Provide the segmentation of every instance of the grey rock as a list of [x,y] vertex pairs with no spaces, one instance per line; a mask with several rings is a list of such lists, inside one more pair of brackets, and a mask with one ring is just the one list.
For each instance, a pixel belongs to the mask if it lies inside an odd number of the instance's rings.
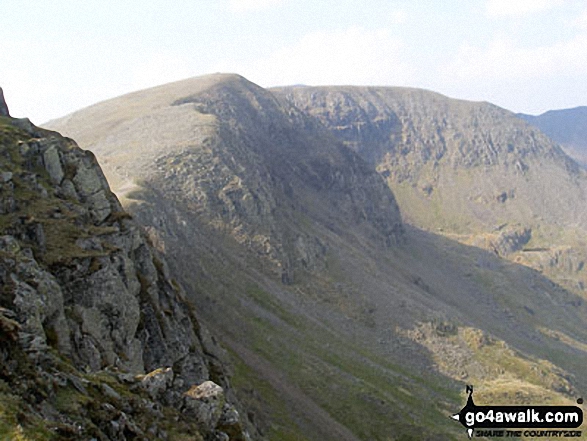
[[[93,154],[80,149],[73,141],[34,126],[29,120],[11,120],[5,122],[27,131],[34,139],[24,136],[11,154],[18,155],[0,175],[0,212],[13,214],[16,221],[8,225],[0,236],[0,284],[3,304],[0,310],[0,328],[3,340],[0,349],[0,369],[14,372],[23,359],[9,359],[13,349],[27,354],[36,368],[25,372],[38,370],[52,387],[69,387],[86,396],[89,389],[82,375],[75,374],[75,369],[85,371],[89,378],[102,378],[91,374],[98,371],[118,372],[120,381],[132,391],[145,388],[152,400],[139,405],[104,382],[98,386],[109,405],[100,407],[110,419],[100,429],[111,439],[143,438],[144,430],[133,421],[135,405],[162,416],[164,406],[183,406],[184,394],[192,384],[204,383],[213,375],[223,385],[228,385],[225,366],[219,357],[222,352],[199,323],[180,286],[171,280],[166,262],[149,244],[142,230],[123,210],[110,188]],[[204,398],[217,423],[226,400],[223,394],[221,404],[211,406],[221,398]],[[67,421],[69,416],[52,409],[43,410],[60,421]],[[155,428],[160,440],[168,437],[162,429]],[[61,376],[54,371],[64,365],[70,365]],[[83,439],[83,426],[71,427]],[[145,372],[151,372],[140,382],[134,377]],[[54,366],[48,362],[54,358],[63,358]],[[18,174],[18,187],[11,181]],[[18,172],[9,167],[18,163]],[[38,173],[42,166],[48,173]],[[177,418],[187,420],[176,411]]]
[[145,375],[141,380],[141,385],[149,394],[154,399],[162,396],[172,387],[174,378],[174,373],[172,368],[159,368]]
[[494,252],[500,256],[505,257],[513,253],[522,249],[530,240],[532,236],[532,229],[525,227],[507,227],[500,231],[496,239],[492,240],[489,247],[494,250]]
[[11,172],[4,172],[0,173],[0,180],[5,183],[11,181],[12,179],[13,173]]
[[187,391],[184,395],[184,405],[183,412],[192,417],[203,427],[204,431],[210,433],[214,431],[222,416],[224,406],[226,402],[224,391],[219,385],[211,381],[207,381],[199,385],[194,386]]
[[122,397],[116,391],[106,384],[102,384],[101,389],[105,396],[112,399],[117,400],[121,400]]
[[78,160],[76,165],[75,161],[76,169],[75,175],[72,180],[76,187],[76,188],[81,195],[86,197],[103,190],[104,188],[103,182],[100,177],[96,169],[92,167],[88,163],[87,159],[82,157]]
[[60,188],[64,196],[73,200],[79,200],[75,187],[71,180],[67,179],[63,179],[62,183]]
[[61,161],[59,153],[55,146],[51,146],[43,152],[43,160],[45,168],[49,174],[53,183],[57,184],[61,183],[64,177],[64,173],[61,165]]

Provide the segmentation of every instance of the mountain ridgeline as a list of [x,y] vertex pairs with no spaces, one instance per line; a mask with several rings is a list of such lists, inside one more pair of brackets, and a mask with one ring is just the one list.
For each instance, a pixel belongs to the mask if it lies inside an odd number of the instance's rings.
[[[506,221],[536,224],[538,218],[545,222],[563,224],[579,223],[584,228],[587,224],[585,201],[585,174],[545,135],[520,121],[512,113],[491,104],[454,100],[435,93],[416,89],[363,87],[296,87],[276,89],[275,93],[306,113],[316,117],[339,139],[373,165],[385,178],[398,197],[404,201],[402,212],[409,219],[422,226],[451,228],[465,232],[488,228]],[[433,206],[436,214],[433,220],[429,215]]]
[[552,140],[511,114],[490,104],[456,101],[431,92],[412,89],[347,87],[264,89],[237,75],[216,74],[164,85],[102,102],[45,125],[72,137],[96,155],[114,192],[146,231],[150,241],[169,263],[169,269],[204,322],[226,347],[233,363],[233,389],[258,429],[259,439],[331,440],[452,439],[463,433],[447,416],[461,408],[464,382],[476,384],[476,401],[496,403],[574,403],[587,385],[582,373],[587,362],[584,251],[586,175]]

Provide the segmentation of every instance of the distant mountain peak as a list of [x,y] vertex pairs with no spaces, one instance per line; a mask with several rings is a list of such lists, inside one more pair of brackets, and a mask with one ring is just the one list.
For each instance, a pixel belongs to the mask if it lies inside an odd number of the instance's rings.
[[550,110],[537,116],[522,114],[516,114],[530,124],[538,128],[556,142],[562,145],[566,152],[577,161],[585,166],[587,162],[587,106],[581,106],[573,108],[554,110]]

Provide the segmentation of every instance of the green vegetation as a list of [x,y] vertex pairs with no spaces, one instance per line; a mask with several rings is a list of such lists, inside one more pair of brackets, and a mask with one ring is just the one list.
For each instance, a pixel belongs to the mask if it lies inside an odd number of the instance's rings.
[[[285,313],[286,308],[260,288],[251,286],[246,292],[277,320],[255,317],[248,321],[248,336],[253,350],[281,372],[287,373],[287,381],[296,386],[336,420],[353,431],[361,439],[386,440],[401,433],[404,439],[422,439],[421,421],[426,421],[430,428],[450,432],[453,428],[445,415],[451,406],[458,406],[460,398],[458,392],[445,386],[436,379],[417,376],[405,369],[337,337],[334,333],[290,312]],[[257,389],[272,409],[284,409],[285,403],[276,403],[276,392],[264,382],[264,387]],[[237,389],[251,380],[254,371],[245,369],[241,360],[233,378]],[[442,405],[431,402],[430,407],[418,408],[422,396],[429,396],[432,390],[442,398]],[[281,422],[275,427],[291,431],[291,423],[281,411],[271,416]]]

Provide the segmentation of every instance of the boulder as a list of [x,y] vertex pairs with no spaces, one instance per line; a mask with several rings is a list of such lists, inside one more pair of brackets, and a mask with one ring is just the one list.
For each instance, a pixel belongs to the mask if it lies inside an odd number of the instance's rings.
[[223,388],[212,381],[205,381],[203,384],[192,386],[184,395],[184,412],[195,419],[198,424],[202,427],[204,431],[209,433],[213,432],[221,419],[226,401]]

